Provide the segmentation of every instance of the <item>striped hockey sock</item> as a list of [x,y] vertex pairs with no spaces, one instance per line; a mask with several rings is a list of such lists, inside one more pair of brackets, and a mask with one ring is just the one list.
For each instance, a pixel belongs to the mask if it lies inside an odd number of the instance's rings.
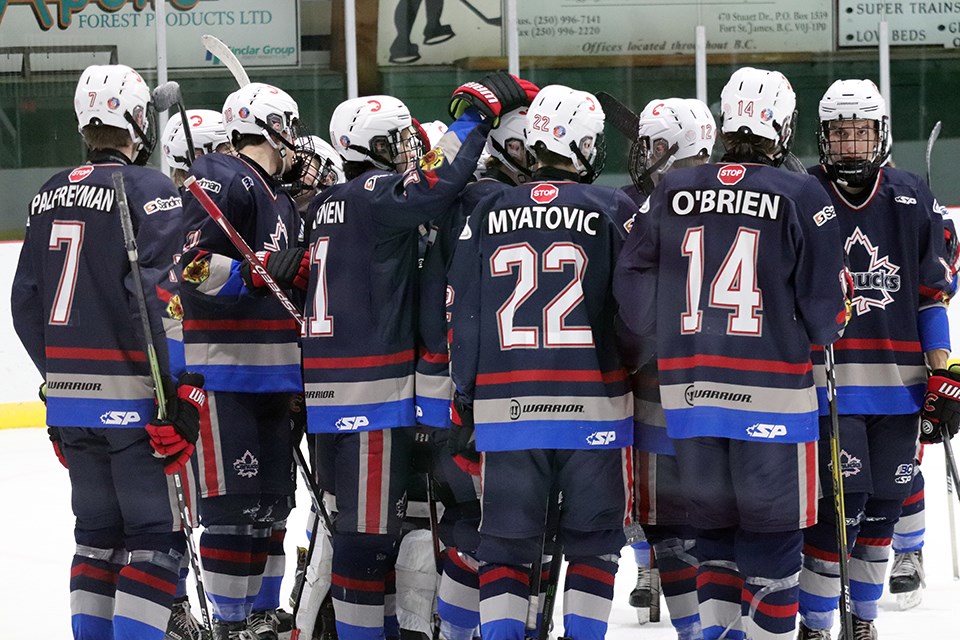
[[744,582],[734,562],[722,560],[711,560],[700,564],[696,580],[700,615],[704,640],[714,640],[723,637],[733,640],[742,640],[745,636],[742,626],[741,605]]
[[481,564],[479,568],[479,607],[481,622],[481,635],[484,640],[521,640],[524,636],[530,586],[528,567],[490,564]]
[[918,470],[913,480],[911,495],[903,502],[899,520],[895,525],[892,544],[894,553],[906,553],[918,551],[923,547],[925,530],[925,510],[924,489],[925,485],[922,473]]
[[793,640],[796,628],[796,618],[798,610],[799,584],[799,573],[777,580],[757,577],[749,577],[745,579],[742,602],[742,614],[745,619],[747,637],[753,640]]
[[565,636],[579,640],[602,640],[606,634],[613,597],[615,577],[618,565],[616,556],[583,556],[567,558],[568,564],[565,576],[563,603]]
[[661,586],[673,625],[681,636],[689,629],[693,635],[699,634],[700,622],[697,594],[697,574],[699,563],[692,553],[695,543],[693,539],[669,538],[654,545],[657,562],[660,570]]
[[385,634],[384,627],[386,576],[396,554],[396,538],[388,535],[354,534],[335,533],[333,537],[332,580],[331,591],[335,611],[337,632],[340,637],[361,640],[382,640]]
[[110,638],[113,634],[112,630],[116,591],[120,570],[126,561],[127,553],[121,549],[103,549],[78,545],[72,563],[70,581],[70,592],[71,620],[74,638]]
[[475,559],[460,554],[456,548],[448,547],[444,552],[444,564],[438,596],[437,608],[447,640],[471,640],[475,629],[480,625],[478,564]]
[[216,619],[231,622],[243,621],[249,615],[251,600],[248,600],[248,581],[253,549],[253,528],[249,525],[214,525],[205,529],[201,535],[199,552],[204,585],[207,596],[212,605],[213,615]]
[[180,554],[173,555],[149,550],[136,550],[131,553],[130,563],[120,570],[115,599],[114,628],[114,640],[162,640],[166,632],[179,575]]
[[286,533],[286,520],[273,523],[270,532],[266,561],[260,588],[253,603],[252,611],[272,611],[278,608],[280,604],[280,592],[285,566],[284,540]]

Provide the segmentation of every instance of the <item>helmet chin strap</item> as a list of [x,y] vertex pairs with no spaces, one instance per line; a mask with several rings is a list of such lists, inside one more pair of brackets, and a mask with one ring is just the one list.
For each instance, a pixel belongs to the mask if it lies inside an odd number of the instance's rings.
[[641,183],[643,193],[649,195],[655,187],[655,182],[652,177],[657,174],[679,150],[679,145],[675,142],[658,160],[644,170],[639,176]]
[[500,155],[506,166],[516,174],[517,178],[523,177],[524,178],[516,181],[521,184],[529,180],[532,175],[532,171],[528,168],[520,166],[514,159],[497,140],[491,138],[490,141],[492,146]]

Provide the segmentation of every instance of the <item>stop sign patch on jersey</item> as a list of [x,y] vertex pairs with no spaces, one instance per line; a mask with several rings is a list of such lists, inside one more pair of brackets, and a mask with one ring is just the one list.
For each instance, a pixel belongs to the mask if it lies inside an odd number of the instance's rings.
[[90,175],[93,171],[94,167],[90,165],[86,165],[77,168],[70,172],[68,176],[69,182],[74,183],[80,182]]
[[735,185],[742,180],[746,171],[745,167],[739,164],[730,164],[721,166],[718,172],[717,177],[720,182],[727,186],[731,186]]
[[537,203],[543,205],[550,203],[558,196],[559,190],[555,185],[549,184],[539,184],[533,186],[531,193],[532,200]]

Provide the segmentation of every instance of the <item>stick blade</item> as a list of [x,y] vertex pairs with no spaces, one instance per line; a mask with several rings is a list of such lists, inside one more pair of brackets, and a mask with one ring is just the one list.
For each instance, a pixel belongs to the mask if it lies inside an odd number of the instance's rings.
[[214,56],[218,58],[231,73],[237,82],[241,87],[250,84],[249,76],[236,56],[228,46],[215,36],[208,34],[201,35],[201,40],[206,50]]
[[617,98],[606,92],[600,91],[595,94],[604,111],[606,121],[612,125],[615,129],[631,142],[635,141],[638,137],[639,116]]

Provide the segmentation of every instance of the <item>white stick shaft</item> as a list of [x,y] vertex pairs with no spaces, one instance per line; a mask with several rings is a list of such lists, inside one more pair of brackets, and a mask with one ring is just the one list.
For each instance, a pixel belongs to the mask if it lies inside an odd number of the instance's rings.
[[[155,25],[157,60],[157,87],[168,82],[168,64],[167,55],[166,22],[165,18],[166,10],[166,1],[158,1],[154,3],[155,17]],[[159,113],[158,128],[160,132],[164,131],[168,120],[167,109]],[[170,169],[165,155],[160,153],[161,161],[161,169],[165,174],[169,174]]]
[[954,580],[960,580],[960,564],[958,564],[957,536],[956,529],[954,497],[954,486],[949,467],[949,460],[947,460],[947,490],[950,545],[952,564],[952,573]]
[[886,102],[888,109],[888,135],[892,137],[892,100],[890,82],[890,46],[889,25],[885,18],[879,24],[879,65],[880,91]]
[[707,102],[707,65],[706,36],[705,27],[701,25],[696,26],[695,42],[696,94],[697,99],[706,104]]
[[345,54],[347,89],[347,98],[351,99],[359,96],[358,84],[358,69],[356,35],[356,9],[355,0],[344,0],[344,26]]

